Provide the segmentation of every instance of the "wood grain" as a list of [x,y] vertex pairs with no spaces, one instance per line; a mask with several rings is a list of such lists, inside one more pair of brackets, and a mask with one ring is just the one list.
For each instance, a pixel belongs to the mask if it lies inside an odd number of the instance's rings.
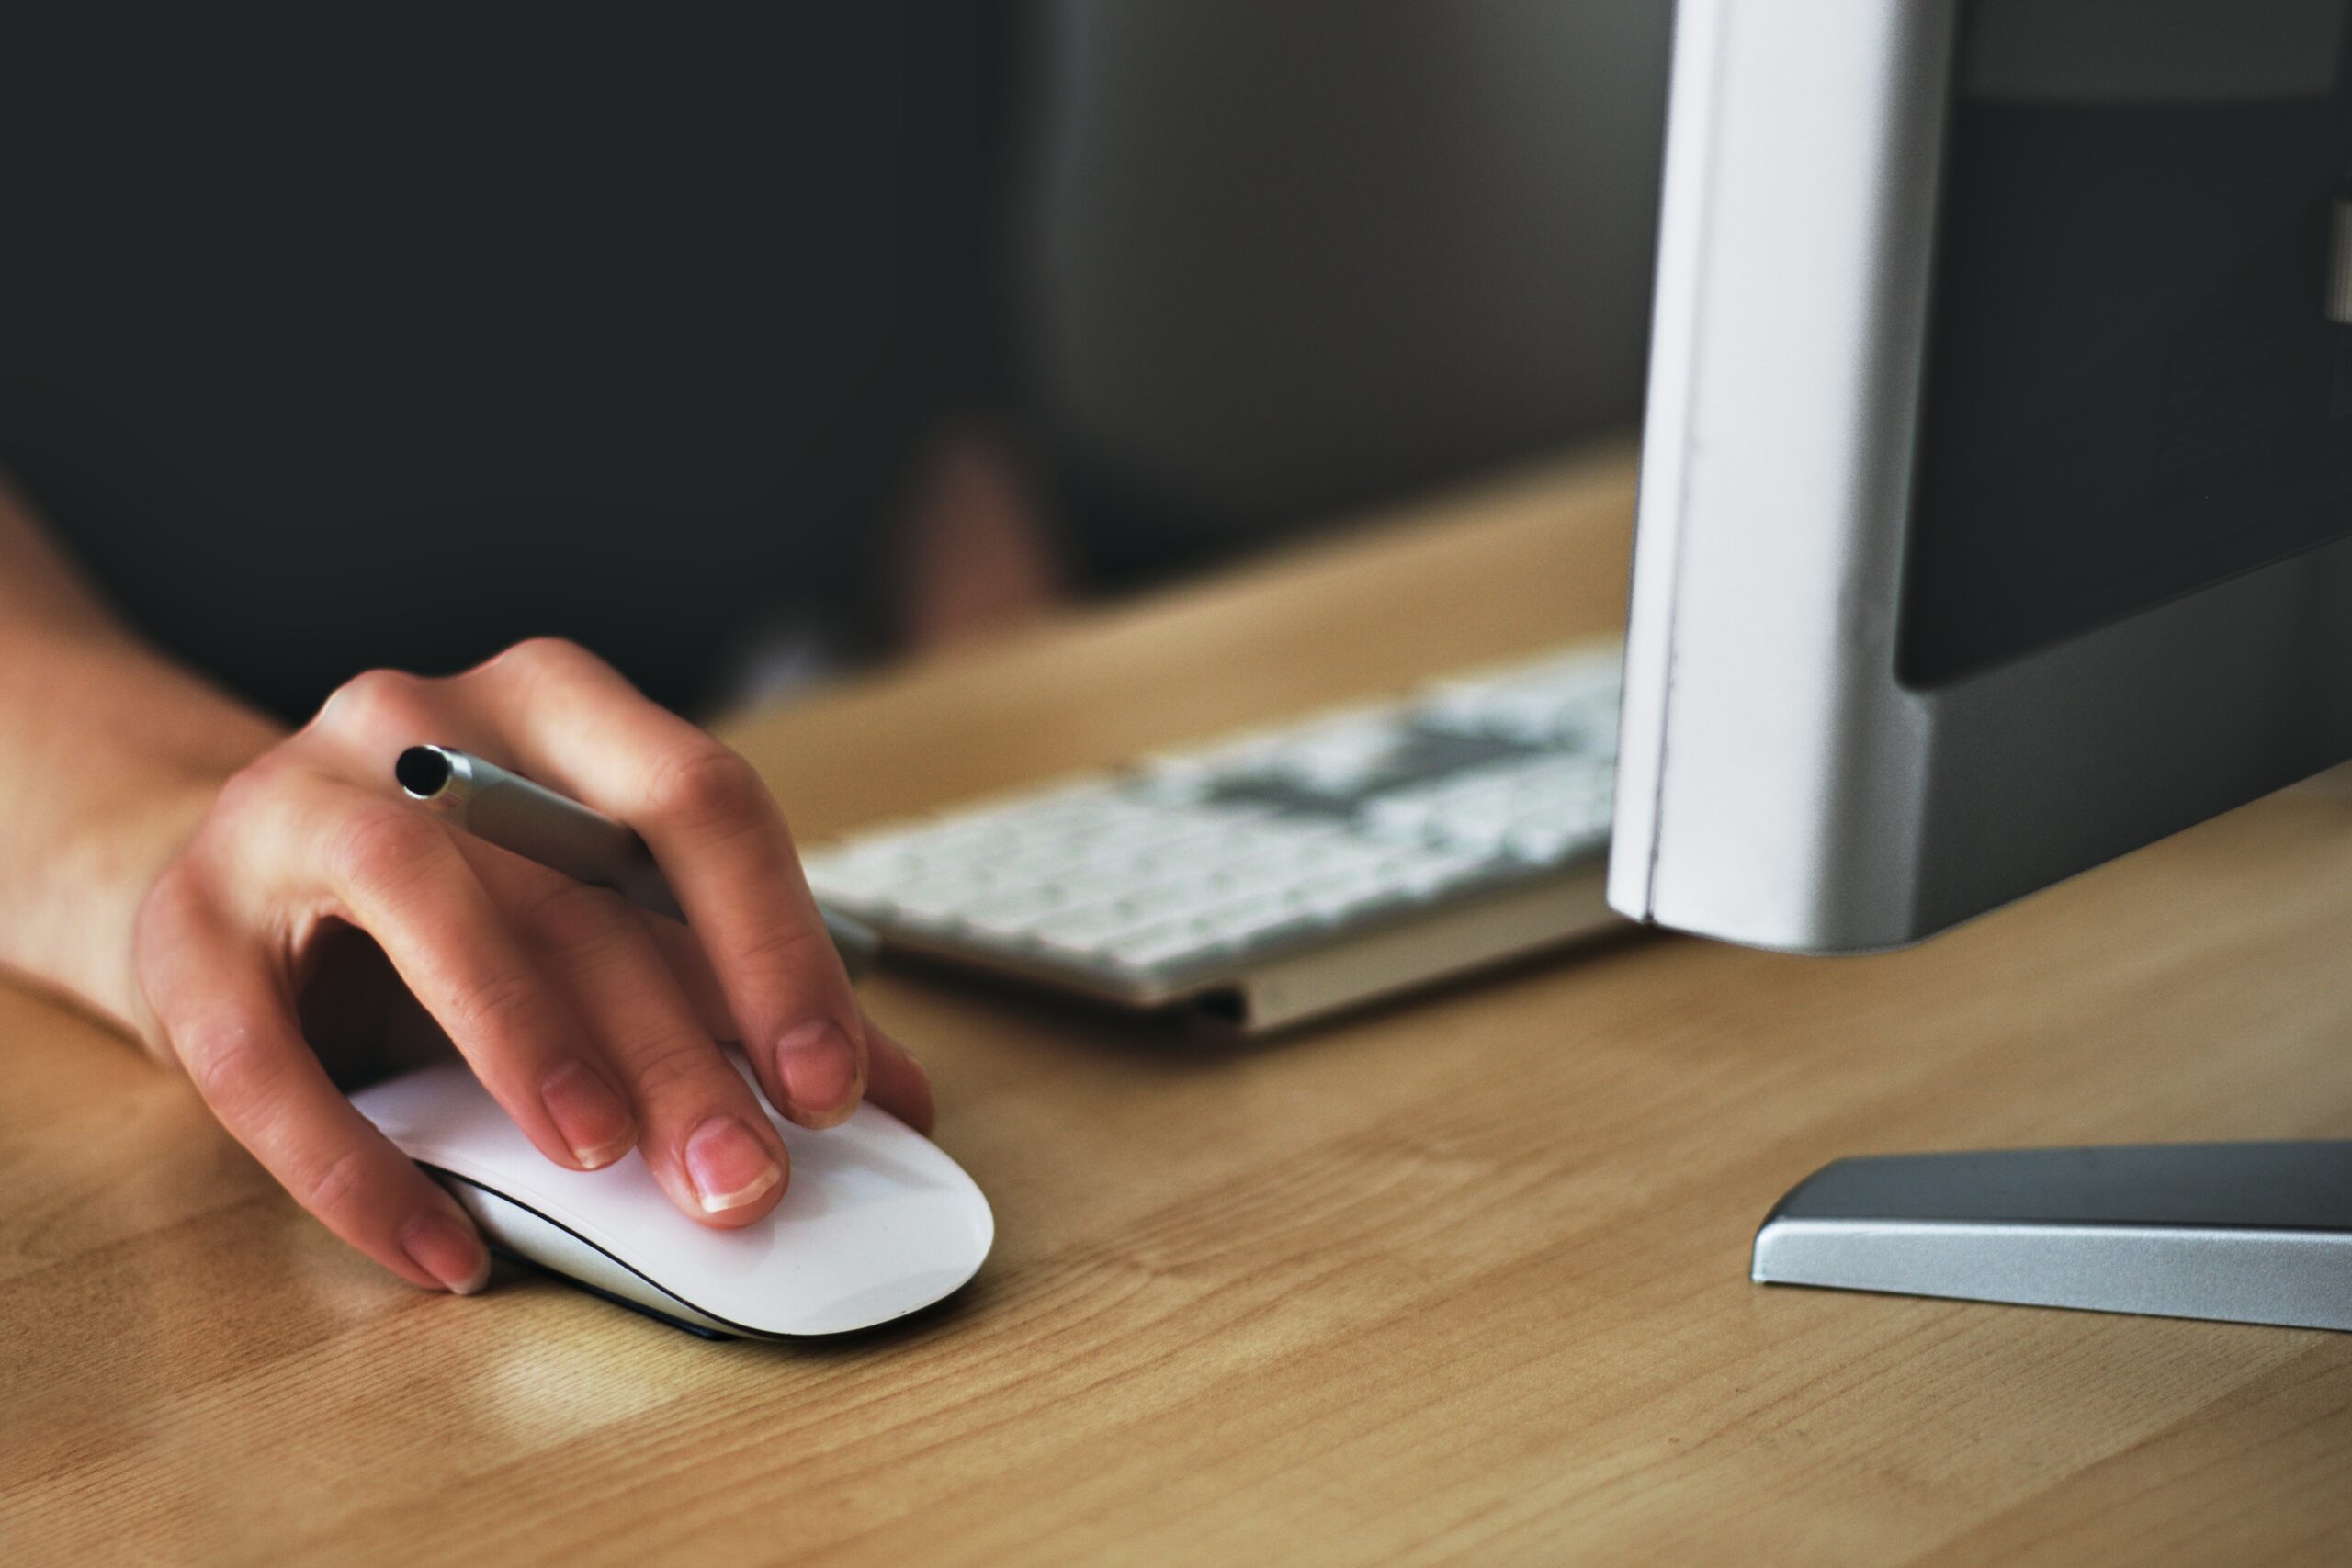
[[[2045,1142],[2352,1134],[2352,802],[2310,786],[2260,803],[1906,953],[1827,964],[1655,938],[1616,942],[1252,1050],[939,977],[885,976],[870,1001],[933,1065],[945,1111],[940,1136],[995,1200],[1000,1247],[971,1291],[896,1331],[810,1347],[709,1345],[526,1278],[468,1302],[416,1296],[346,1253],[277,1193],[175,1082],[85,1022],[29,995],[0,989],[1,1562],[2346,1562],[2352,1542],[2352,1337],[1756,1288],[1744,1276],[1751,1227],[1788,1184],[1839,1153]],[[1233,579],[1082,617],[967,661],[897,672],[733,728],[811,836],[1610,627],[1620,612],[1632,476],[1614,453],[1429,509]]]

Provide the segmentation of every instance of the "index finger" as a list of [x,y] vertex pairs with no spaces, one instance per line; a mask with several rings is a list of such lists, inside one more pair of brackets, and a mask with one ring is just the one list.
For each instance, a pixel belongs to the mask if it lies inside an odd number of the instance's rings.
[[349,1103],[300,1033],[292,1002],[257,955],[229,936],[207,914],[182,908],[157,914],[171,928],[151,945],[146,988],[168,1039],[202,1097],[226,1128],[300,1203],[346,1242],[416,1286],[471,1294],[487,1281],[491,1261],[474,1226],[454,1201]]
[[865,1091],[867,1055],[864,1026],[850,984],[803,877],[785,818],[755,769],[706,732],[646,698],[608,665],[573,644],[543,638],[520,645],[461,679],[486,694],[484,719],[497,729],[520,771],[630,825],[646,839],[711,962],[746,1052],[772,1101],[792,1120],[814,1128],[833,1125],[851,1114]]

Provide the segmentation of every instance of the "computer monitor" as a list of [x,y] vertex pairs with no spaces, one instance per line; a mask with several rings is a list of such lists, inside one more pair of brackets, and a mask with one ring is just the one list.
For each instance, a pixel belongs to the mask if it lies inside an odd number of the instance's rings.
[[[1770,949],[1841,953],[1905,944],[2352,755],[2352,94],[2345,69],[2347,0],[1682,0],[1678,27],[1610,884],[1611,903],[1633,918]],[[2352,1327],[2352,1145],[2285,1145],[1841,1162],[1792,1193],[1758,1237],[1758,1278]]]

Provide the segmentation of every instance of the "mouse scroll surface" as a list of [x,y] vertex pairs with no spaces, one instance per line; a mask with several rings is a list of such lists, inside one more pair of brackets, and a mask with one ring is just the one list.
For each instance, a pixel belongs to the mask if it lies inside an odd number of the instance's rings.
[[[993,1241],[993,1214],[976,1184],[945,1153],[884,1111],[864,1104],[840,1127],[813,1133],[770,1115],[788,1148],[792,1166],[786,1193],[771,1215],[740,1230],[718,1230],[698,1224],[673,1206],[635,1151],[602,1171],[579,1172],[558,1166],[538,1153],[462,1063],[452,1061],[373,1086],[352,1096],[354,1104],[410,1156],[528,1211],[666,1296],[732,1332],[792,1337],[846,1332],[891,1321],[947,1296],[975,1274]],[[543,1266],[610,1292],[613,1280],[571,1245],[539,1247],[517,1235],[508,1244]]]

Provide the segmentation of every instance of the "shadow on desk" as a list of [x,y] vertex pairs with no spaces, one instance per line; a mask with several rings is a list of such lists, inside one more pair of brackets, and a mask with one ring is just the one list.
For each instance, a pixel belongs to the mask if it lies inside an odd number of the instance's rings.
[[1628,923],[1553,948],[1538,950],[1272,1031],[1244,1033],[1213,1010],[1184,1006],[1141,1011],[1053,990],[1036,984],[913,953],[892,954],[884,962],[898,980],[946,998],[958,995],[1000,1015],[1006,1024],[1034,1036],[1068,1042],[1068,1049],[1130,1055],[1147,1067],[1156,1062],[1178,1072],[1194,1071],[1265,1052],[1307,1048],[1322,1039],[1375,1022],[1409,1020],[1417,1012],[1438,1010],[1466,994],[1503,988],[1528,978],[1603,963],[1620,949],[1669,938],[1668,932]]

